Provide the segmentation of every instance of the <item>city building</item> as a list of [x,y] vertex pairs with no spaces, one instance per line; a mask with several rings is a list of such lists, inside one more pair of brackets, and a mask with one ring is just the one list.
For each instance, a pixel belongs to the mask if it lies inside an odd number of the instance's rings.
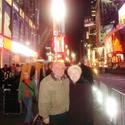
[[98,0],[90,0],[90,9],[91,15],[94,19],[95,21],[96,13],[96,1]]
[[36,57],[37,53],[36,54],[37,43],[39,39],[38,29],[39,27],[39,16],[38,1],[36,0],[1,0],[0,3],[0,46],[0,67],[1,67],[5,64],[11,65],[13,63],[23,63],[28,62],[33,58],[31,57]]
[[87,15],[84,19],[84,28],[86,29],[85,32],[85,36],[83,40],[81,40],[81,52],[82,50],[81,55],[82,55],[81,58],[85,58],[88,59],[89,64],[91,61],[91,57],[90,52],[91,54],[91,49],[89,48],[94,48],[96,45],[96,4],[97,0],[90,0],[89,3],[88,8],[89,6],[89,12],[88,17]]

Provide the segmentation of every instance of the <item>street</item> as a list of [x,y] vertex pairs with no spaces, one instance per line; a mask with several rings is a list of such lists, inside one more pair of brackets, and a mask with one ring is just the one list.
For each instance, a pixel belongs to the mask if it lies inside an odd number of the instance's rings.
[[109,87],[113,88],[123,93],[125,93],[125,76],[123,73],[122,75],[118,74],[112,74],[109,73],[105,74],[101,74],[95,77],[96,80],[99,81],[103,82],[104,83]]

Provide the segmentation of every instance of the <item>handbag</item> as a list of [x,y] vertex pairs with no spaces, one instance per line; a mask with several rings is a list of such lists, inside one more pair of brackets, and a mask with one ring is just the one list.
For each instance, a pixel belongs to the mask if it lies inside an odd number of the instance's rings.
[[41,116],[37,114],[34,118],[32,124],[33,125],[44,125],[42,121],[42,117]]

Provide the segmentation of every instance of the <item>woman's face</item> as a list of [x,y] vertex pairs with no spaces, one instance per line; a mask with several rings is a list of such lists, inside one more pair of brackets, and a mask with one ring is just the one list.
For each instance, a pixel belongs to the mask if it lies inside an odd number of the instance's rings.
[[68,73],[68,74],[70,78],[73,82],[74,84],[80,79],[81,73],[76,70],[73,71]]
[[24,73],[24,79],[29,79],[29,74],[28,73]]

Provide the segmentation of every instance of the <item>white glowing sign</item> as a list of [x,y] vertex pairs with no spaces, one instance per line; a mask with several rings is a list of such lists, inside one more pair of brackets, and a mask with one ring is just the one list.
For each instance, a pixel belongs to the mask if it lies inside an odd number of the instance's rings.
[[118,12],[119,16],[119,23],[121,24],[125,24],[125,4],[123,4],[121,8],[120,8]]

